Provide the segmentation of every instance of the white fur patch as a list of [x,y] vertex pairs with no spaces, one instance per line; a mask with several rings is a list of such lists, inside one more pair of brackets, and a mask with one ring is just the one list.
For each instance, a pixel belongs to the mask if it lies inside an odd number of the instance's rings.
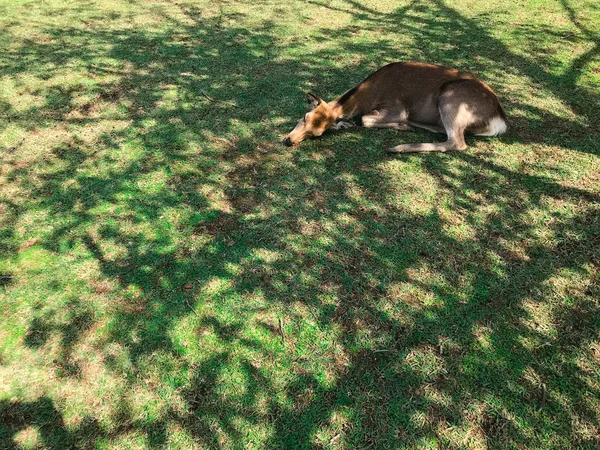
[[494,136],[505,133],[507,129],[507,126],[505,122],[501,117],[497,116],[492,119],[488,125],[486,132],[476,134],[479,136]]

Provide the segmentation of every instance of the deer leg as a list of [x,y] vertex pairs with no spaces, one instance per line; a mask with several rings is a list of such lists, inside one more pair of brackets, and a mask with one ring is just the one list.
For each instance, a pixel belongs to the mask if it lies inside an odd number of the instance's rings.
[[386,150],[389,153],[409,153],[432,152],[445,152],[451,150],[463,150],[467,148],[464,138],[464,128],[456,127],[446,128],[446,133],[448,136],[448,140],[444,142],[436,143],[404,144],[393,147]]
[[442,127],[428,124],[424,124],[416,122],[411,121],[407,121],[407,123],[411,126],[424,129],[430,131],[437,133],[445,133],[445,129]]
[[355,126],[354,123],[351,122],[346,120],[340,120],[332,125],[332,129],[337,130],[350,128]]
[[451,150],[465,150],[467,147],[464,137],[464,133],[467,127],[476,122],[476,118],[464,105],[443,97],[440,99],[439,110],[441,119],[447,138],[447,142],[433,143],[409,144],[399,145],[386,150],[390,153],[405,153],[428,152],[445,152]]
[[381,111],[375,110],[368,114],[361,117],[362,123],[365,128],[389,128],[404,131],[410,130],[413,128],[406,122],[407,114],[405,110],[398,112],[392,112],[385,110]]

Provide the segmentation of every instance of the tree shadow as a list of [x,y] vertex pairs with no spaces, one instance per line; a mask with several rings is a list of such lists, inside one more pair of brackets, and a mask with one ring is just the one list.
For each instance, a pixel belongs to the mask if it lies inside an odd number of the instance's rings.
[[[13,167],[7,179],[29,193],[35,207],[56,218],[56,224],[40,244],[53,254],[82,245],[107,279],[116,282],[120,296],[107,339],[128,349],[128,365],[135,375],[145,371],[145,360],[162,351],[181,363],[187,376],[173,375],[175,388],[187,409],[171,409],[153,423],[126,417],[125,426],[106,432],[94,417],[86,417],[79,427],[65,427],[61,412],[47,396],[32,402],[3,402],[3,443],[27,426],[39,423],[42,442],[51,448],[86,447],[101,439],[111,439],[134,429],[147,434],[150,446],[167,446],[166,423],[178,423],[197,442],[211,448],[241,445],[240,421],[269,429],[266,447],[303,448],[341,443],[347,447],[384,448],[433,443],[453,447],[452,430],[470,430],[491,448],[535,446],[539,437],[524,430],[562,434],[561,443],[592,447],[598,441],[581,439],[573,425],[575,419],[599,427],[597,413],[590,410],[588,396],[600,393],[568,355],[593,343],[600,315],[598,303],[599,211],[593,206],[568,217],[554,217],[544,229],[553,239],[541,240],[530,215],[554,200],[594,206],[600,201],[598,194],[508,168],[489,154],[457,153],[422,159],[411,157],[445,202],[420,213],[394,202],[399,184],[380,169],[386,161],[379,151],[392,139],[418,140],[424,136],[351,131],[287,151],[272,144],[301,111],[293,92],[316,81],[327,95],[349,87],[348,69],[363,75],[379,64],[381,55],[404,56],[388,41],[375,48],[354,39],[356,28],[396,32],[400,28],[421,44],[422,59],[484,71],[500,81],[504,71],[518,74],[548,90],[577,113],[579,120],[569,120],[511,97],[501,81],[498,90],[508,108],[528,111],[537,118],[526,126],[552,133],[534,133],[518,124],[506,142],[552,144],[584,153],[597,151],[579,136],[599,129],[598,117],[584,107],[599,94],[577,87],[582,68],[597,57],[597,46],[576,59],[564,76],[545,72],[535,58],[517,55],[472,19],[465,18],[441,2],[415,2],[387,16],[349,0],[346,11],[353,16],[352,25],[322,32],[331,45],[314,51],[310,58],[283,59],[276,24],[266,21],[259,27],[243,27],[245,15],[225,12],[207,19],[199,8],[181,6],[161,31],[63,28],[40,24],[53,41],[10,50],[2,75],[13,76],[23,71],[42,77],[50,67],[76,61],[97,77],[120,70],[120,81],[86,88],[91,100],[81,104],[79,88],[47,90],[44,105],[24,112],[8,110],[9,119],[29,127],[98,123],[109,118],[127,121],[128,126],[102,133],[91,143],[76,137],[52,149],[53,167]],[[60,335],[60,377],[77,376],[78,368],[70,362],[72,350],[95,319],[75,298],[63,308],[72,314],[58,326],[54,316],[40,310],[29,324],[24,346],[41,350],[52,335]],[[571,304],[548,305],[553,336],[531,325],[533,308],[553,293],[551,278],[564,269],[592,278],[585,292],[574,292]],[[219,349],[191,363],[171,336],[182,319],[188,319],[198,340],[210,333]],[[310,351],[295,350],[300,328],[313,319],[316,335],[337,350],[324,357],[333,380],[323,382],[323,372],[312,364]],[[200,308],[218,308],[228,295],[246,300],[260,295],[263,310],[232,306],[239,317],[229,320]],[[16,201],[2,252],[17,254],[13,226],[21,211]],[[468,240],[454,235],[447,208],[474,231]],[[283,385],[272,379],[272,360],[288,364],[292,373]],[[167,229],[163,216],[174,210],[190,211],[183,221]],[[326,443],[316,439],[345,414],[347,420]],[[357,63],[333,64],[341,48],[360,57]],[[248,334],[246,323],[280,343],[278,348]],[[214,299],[206,293],[214,279],[229,281]],[[227,392],[224,379],[239,374],[239,393]],[[106,354],[103,363],[117,374],[123,364]],[[153,190],[149,178],[165,176],[165,188]],[[120,63],[119,69],[97,61],[103,54]],[[256,262],[257,251],[276,256]],[[84,49],[65,44],[85,40]],[[579,25],[589,41],[597,37]],[[302,43],[284,43],[301,51]],[[533,36],[540,30],[519,29]],[[128,405],[117,408],[127,417]],[[191,147],[202,138],[204,148]]]

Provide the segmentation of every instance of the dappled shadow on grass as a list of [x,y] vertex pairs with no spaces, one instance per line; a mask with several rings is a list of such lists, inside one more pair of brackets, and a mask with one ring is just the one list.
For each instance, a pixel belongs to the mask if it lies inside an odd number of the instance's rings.
[[[342,152],[327,159],[322,179],[315,174],[314,191],[298,189],[305,198],[314,199],[317,192],[324,198],[319,202],[305,201],[296,205],[293,216],[308,220],[325,215],[333,219],[346,212],[361,224],[360,234],[342,229],[322,252],[311,256],[295,254],[252,273],[250,284],[242,274],[239,290],[248,285],[259,288],[274,302],[287,298],[313,303],[329,285],[330,273],[338,273],[332,287],[340,299],[333,309],[316,302],[320,325],[337,324],[342,328],[341,339],[347,349],[360,348],[364,331],[376,333],[380,349],[349,351],[351,357],[339,371],[334,387],[317,389],[317,379],[305,376],[289,386],[288,395],[294,399],[308,389],[316,390],[314,401],[282,416],[275,441],[299,445],[338,409],[351,404],[361,412],[355,425],[362,427],[361,445],[402,440],[401,430],[409,435],[425,435],[437,427],[464,427],[460,406],[467,391],[471,401],[492,393],[503,399],[495,410],[485,413],[480,426],[491,442],[528,441],[503,414],[511,413],[521,418],[544,402],[541,387],[506,386],[507,365],[518,374],[533,366],[543,379],[559,379],[566,369],[576,388],[569,394],[572,407],[585,409],[585,393],[594,389],[578,376],[576,367],[546,365],[543,361],[559,359],[564,348],[558,343],[543,345],[543,356],[528,364],[530,351],[521,341],[548,339],[522,323],[530,315],[521,305],[522,301],[542,301],[553,289],[545,283],[562,267],[581,271],[586,264],[597,265],[597,251],[589,244],[597,241],[598,215],[597,209],[552,228],[560,245],[526,245],[536,231],[526,216],[544,197],[597,202],[598,196],[579,189],[566,189],[550,181],[516,173],[463,153],[451,156],[466,161],[459,176],[445,169],[445,159],[426,160],[426,170],[451,192],[456,209],[475,211],[489,203],[497,207],[502,217],[491,217],[489,223],[477,224],[478,234],[472,241],[457,240],[448,235],[444,221],[435,213],[420,218],[387,205],[383,216],[364,210],[365,205],[344,196],[345,207],[339,208],[339,193],[348,191],[343,181],[327,183],[324,178],[336,177],[336,168],[345,165]],[[434,308],[410,312],[408,323],[394,319],[378,308],[377,301],[386,296],[395,280],[419,286],[426,292],[434,292],[444,303]],[[586,324],[578,331],[558,325],[557,336],[578,334],[578,344],[589,345],[595,339],[594,326],[600,311],[596,302],[585,300],[576,306],[559,311],[562,317],[583,316]],[[372,180],[364,171],[358,182],[372,205],[382,204],[389,193],[381,180]],[[443,362],[437,373],[428,374],[409,360],[429,354]],[[445,283],[438,286],[434,280],[412,280],[407,270],[428,265]],[[254,182],[265,182],[270,173],[257,162],[249,172]],[[272,282],[296,265],[307,268],[284,279],[293,291]],[[471,283],[467,299],[452,298],[467,276]],[[477,350],[478,328],[489,334],[490,347]],[[451,402],[426,400],[425,388],[451,398]],[[555,415],[570,414],[559,404],[546,405]],[[422,429],[409,422],[409,418],[424,413]],[[543,416],[527,416],[533,427],[542,426]],[[234,178],[234,185],[251,184],[245,176]],[[275,224],[285,221],[285,213],[268,218]],[[313,275],[314,283],[301,281],[306,271]],[[330,197],[319,188],[324,185],[337,194]],[[365,168],[356,160],[353,165],[358,174]],[[501,268],[493,264],[493,254],[501,260]],[[456,343],[445,353],[445,340]],[[518,243],[519,253],[510,249],[510,243]],[[481,196],[476,201],[467,196],[475,192]],[[592,410],[583,414],[595,421]]]
[[[148,359],[162,352],[178,363],[166,376],[186,408],[167,407],[158,419],[146,422],[129,416],[127,404],[118,405],[120,426],[109,431],[92,417],[67,428],[58,409],[47,396],[33,402],[6,402],[0,406],[6,443],[25,426],[39,424],[42,442],[52,448],[90,445],[93,441],[141,431],[152,446],[167,445],[165,425],[174,422],[206,447],[226,447],[245,440],[240,424],[268,429],[263,445],[298,448],[342,442],[349,447],[392,447],[434,441],[453,446],[452,430],[469,430],[491,447],[536,444],[536,437],[520,428],[562,433],[566,442],[592,446],[592,439],[580,442],[571,420],[576,417],[598,427],[596,412],[588,410],[587,394],[599,394],[568,354],[592,344],[599,315],[597,283],[573,294],[572,302],[548,311],[556,330],[553,337],[532,325],[532,309],[553,293],[551,278],[562,270],[597,277],[599,216],[597,194],[513,170],[486,154],[459,153],[422,158],[420,183],[430,183],[444,202],[422,212],[400,206],[393,198],[404,193],[382,167],[390,161],[378,151],[386,139],[417,139],[421,136],[353,132],[324,139],[292,151],[275,146],[276,130],[265,130],[279,115],[294,120],[301,108],[286,105],[299,86],[315,79],[327,93],[350,88],[347,69],[329,63],[341,47],[362,57],[351,69],[362,75],[386,52],[403,57],[383,41],[376,49],[352,40],[357,25],[327,31],[331,45],[304,59],[282,59],[275,24],[267,21],[255,28],[223,24],[247,19],[239,14],[204,18],[202,10],[183,7],[163,31],[53,28],[43,24],[53,43],[28,45],[11,54],[3,74],[13,76],[24,70],[40,77],[50,65],[79,61],[96,77],[119,71],[119,81],[90,87],[92,102],[76,104],[77,88],[45,90],[45,104],[29,112],[7,111],[12,119],[31,129],[112,119],[126,121],[128,126],[100,132],[92,144],[76,136],[53,148],[51,167],[15,167],[7,178],[29,194],[32,209],[44,210],[57,221],[40,245],[57,254],[83,245],[106,279],[116,283],[118,304],[114,307],[106,340],[128,349],[128,381],[134,386]],[[422,45],[424,59],[483,70],[460,49],[436,50],[441,44],[472,43],[470,52],[498,62],[489,72],[510,70],[544,86],[578,112],[586,126],[537,110],[540,130],[554,125],[553,135],[508,135],[507,141],[551,143],[586,153],[592,147],[563,139],[565,129],[576,136],[598,127],[597,117],[579,108],[579,96],[571,96],[586,55],[564,80],[545,73],[533,59],[517,56],[478,25],[439,2],[415,3],[386,16],[350,1],[347,8],[362,29],[410,32]],[[58,321],[61,311],[35,314],[23,343],[31,349],[42,348],[52,333],[60,335],[59,377],[79,375],[70,353],[96,318],[75,299],[63,306],[70,316]],[[570,202],[582,209],[569,217],[555,217],[547,225],[548,242],[537,238],[539,223],[532,223],[531,214],[554,201]],[[219,348],[195,360],[172,336],[184,318],[200,343],[210,335]],[[298,351],[307,321],[315,321],[314,339],[330,346]],[[473,232],[468,239],[451,233],[452,219],[447,210]],[[104,364],[117,374],[124,370],[120,359],[105,354]],[[289,367],[285,383],[273,379],[278,363]],[[515,98],[503,97],[509,108],[533,108]],[[227,378],[240,377],[236,393],[226,391]],[[164,219],[174,209],[187,214],[182,221]],[[103,55],[124,66],[116,69],[97,61]],[[18,252],[11,232],[2,251]],[[213,280],[227,280],[216,295],[210,290]],[[111,118],[102,117],[99,105],[114,108]],[[153,189],[149,180],[166,178],[160,189]],[[271,339],[255,337],[254,329],[262,329]],[[84,40],[85,51],[68,43]],[[223,312],[230,301],[234,320]],[[129,156],[131,141],[140,148]],[[234,137],[237,128],[254,123]]]
[[27,333],[23,341],[26,346],[32,348],[41,348],[48,340],[52,334],[56,333],[60,335],[60,351],[56,358],[52,361],[58,376],[78,376],[80,373],[80,367],[75,363],[71,362],[71,352],[74,345],[80,340],[82,335],[89,329],[92,324],[94,319],[90,311],[86,309],[86,305],[77,298],[71,298],[64,307],[68,314],[67,319],[61,317],[61,322],[57,323],[54,321],[59,317],[53,317],[53,315],[46,312],[36,316],[29,325]]

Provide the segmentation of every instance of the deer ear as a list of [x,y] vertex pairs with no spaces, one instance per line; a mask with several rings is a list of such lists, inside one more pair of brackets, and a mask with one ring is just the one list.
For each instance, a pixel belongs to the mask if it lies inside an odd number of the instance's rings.
[[308,93],[306,94],[307,100],[308,102],[313,109],[319,105],[322,101],[322,99],[315,95],[310,93]]

